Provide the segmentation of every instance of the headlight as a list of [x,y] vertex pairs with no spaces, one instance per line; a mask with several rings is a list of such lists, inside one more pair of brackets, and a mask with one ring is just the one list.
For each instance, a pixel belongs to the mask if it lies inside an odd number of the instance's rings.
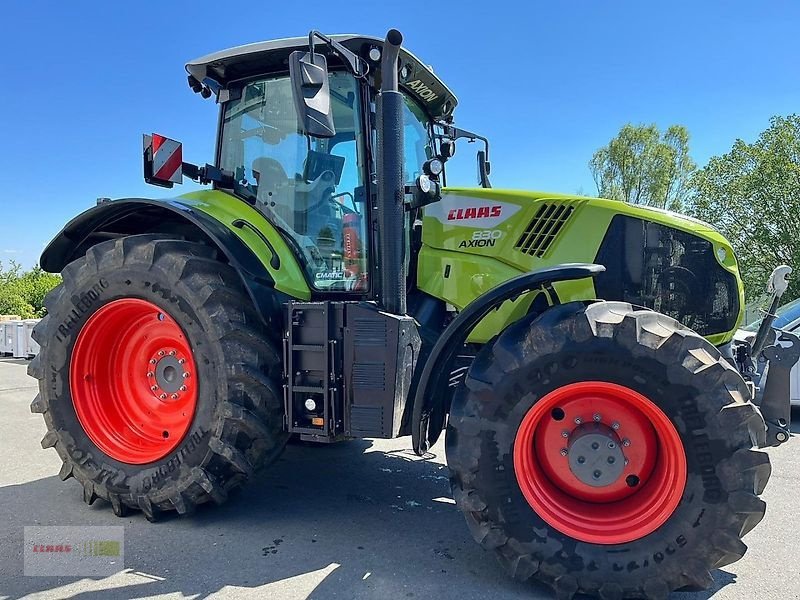
[[424,194],[429,194],[432,188],[432,183],[427,175],[422,174],[417,179],[416,184],[419,190]]
[[428,176],[436,178],[443,172],[443,163],[439,158],[434,158],[429,160],[424,163],[423,168],[424,171]]

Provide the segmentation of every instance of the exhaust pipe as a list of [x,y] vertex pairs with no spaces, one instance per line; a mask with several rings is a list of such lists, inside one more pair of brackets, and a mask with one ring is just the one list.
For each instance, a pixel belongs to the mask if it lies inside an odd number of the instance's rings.
[[398,59],[403,37],[398,30],[392,29],[387,32],[382,51],[381,70],[382,83],[377,105],[377,156],[378,178],[377,200],[378,206],[378,265],[380,272],[380,303],[387,312],[402,315],[406,314],[406,298],[405,229],[403,155],[404,142],[403,135],[403,97],[398,88]]

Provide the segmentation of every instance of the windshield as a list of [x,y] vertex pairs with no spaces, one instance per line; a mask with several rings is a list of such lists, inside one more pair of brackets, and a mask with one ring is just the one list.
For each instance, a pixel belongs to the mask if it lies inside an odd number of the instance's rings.
[[306,135],[300,131],[289,77],[278,77],[251,81],[242,87],[240,96],[227,102],[224,109],[220,161],[220,168],[234,173],[236,179],[255,199],[256,208],[295,242],[308,277],[314,287],[323,290],[365,290],[368,283],[363,149],[361,143],[358,94],[355,79],[346,73],[334,72],[330,74],[330,90],[336,136],[324,140]]
[[[782,306],[777,309],[776,312],[777,317],[772,326],[779,329],[784,328],[800,318],[800,298],[797,299]],[[743,328],[746,330],[756,332],[760,326],[761,319],[760,318]]]

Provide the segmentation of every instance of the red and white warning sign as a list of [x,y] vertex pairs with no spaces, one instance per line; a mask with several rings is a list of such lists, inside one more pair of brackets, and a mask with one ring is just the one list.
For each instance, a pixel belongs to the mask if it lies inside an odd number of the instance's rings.
[[181,184],[182,180],[182,144],[176,141],[154,133],[152,136],[152,177],[158,180]]

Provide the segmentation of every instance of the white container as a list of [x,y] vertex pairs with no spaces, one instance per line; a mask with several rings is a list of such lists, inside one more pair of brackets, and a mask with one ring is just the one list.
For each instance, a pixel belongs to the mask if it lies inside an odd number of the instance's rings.
[[15,358],[27,358],[27,340],[25,324],[23,321],[12,321],[12,348],[12,356]]
[[13,321],[4,321],[0,323],[0,355],[12,354],[13,348],[12,338],[13,339],[12,333],[14,329]]
[[26,348],[26,355],[29,357],[34,357],[40,352],[40,346],[35,340],[33,340],[31,335],[34,327],[39,321],[39,319],[29,319],[24,321],[25,326]]

